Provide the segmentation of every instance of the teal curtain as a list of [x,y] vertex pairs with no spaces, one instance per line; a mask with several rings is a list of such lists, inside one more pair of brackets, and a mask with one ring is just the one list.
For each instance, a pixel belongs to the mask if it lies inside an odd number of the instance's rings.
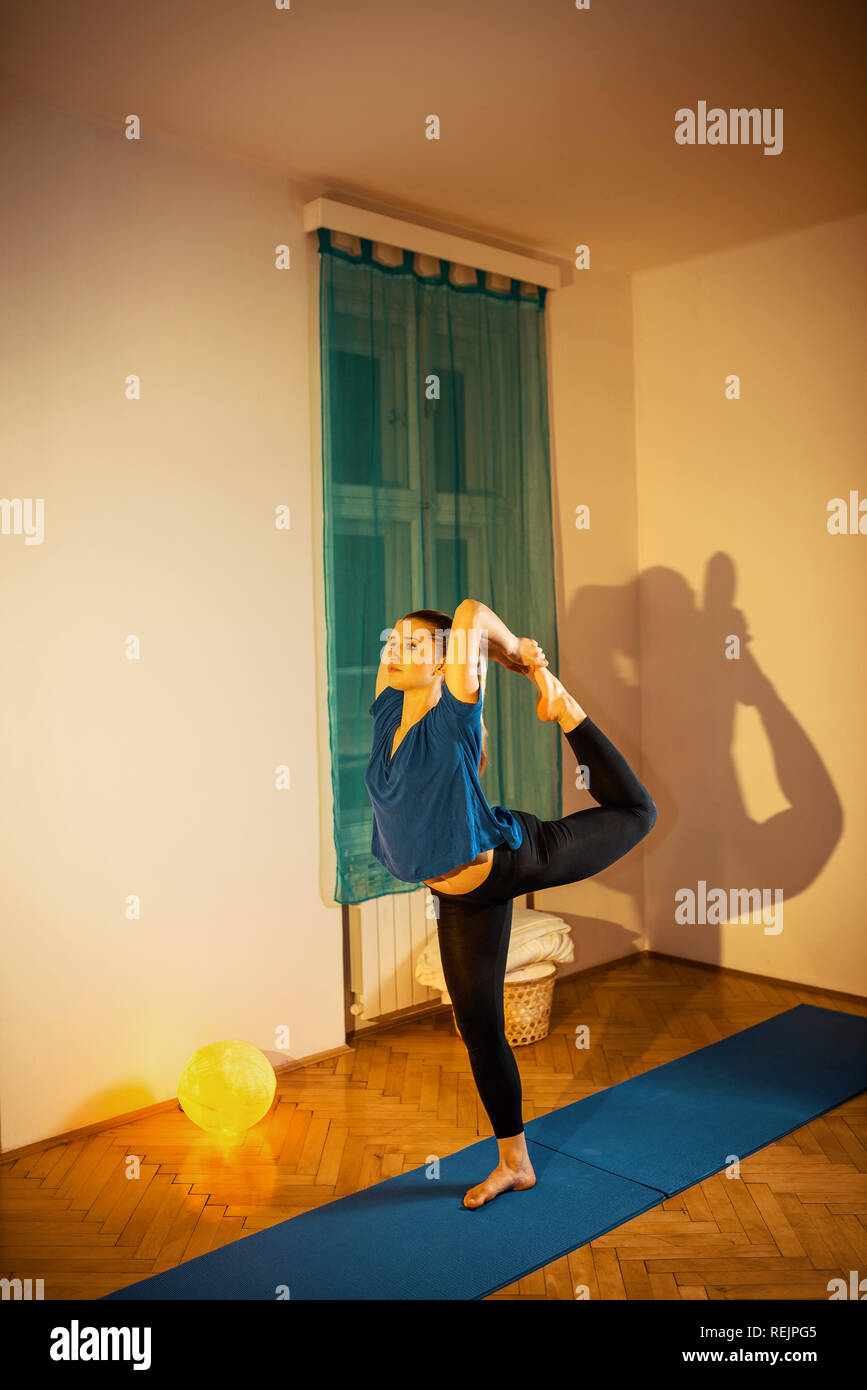
[[[393,266],[379,263],[370,241],[362,239],[360,256],[337,247],[326,228],[319,231],[323,468],[323,536],[330,737],[336,859],[335,901],[349,903],[416,888],[394,878],[371,854],[372,812],[363,779],[371,744],[371,715],[379,658],[388,631],[409,611],[431,607],[451,614],[464,597],[484,601],[515,634],[538,639],[554,672],[558,670],[546,377],[544,289],[513,282],[506,292],[490,288],[482,271],[470,285],[455,284],[449,261],[434,276],[419,274],[413,252]],[[561,740],[536,719],[534,687],[526,677],[489,661],[484,707],[489,763],[480,781],[490,804],[530,811],[544,819],[561,816]]]

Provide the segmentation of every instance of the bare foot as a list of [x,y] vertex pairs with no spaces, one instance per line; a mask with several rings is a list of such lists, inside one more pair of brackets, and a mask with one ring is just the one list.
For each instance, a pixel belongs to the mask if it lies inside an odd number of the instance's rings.
[[585,713],[559,680],[546,668],[536,668],[530,673],[540,693],[536,705],[537,718],[545,722],[558,721],[566,731],[573,729],[585,717]]
[[469,1208],[479,1207],[502,1192],[509,1190],[524,1190],[535,1185],[536,1177],[528,1156],[517,1168],[511,1168],[501,1163],[484,1182],[472,1188],[465,1194],[464,1205]]

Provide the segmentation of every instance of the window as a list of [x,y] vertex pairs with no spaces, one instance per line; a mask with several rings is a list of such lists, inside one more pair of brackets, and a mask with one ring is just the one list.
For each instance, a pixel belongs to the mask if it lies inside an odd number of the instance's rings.
[[[370,853],[372,814],[363,778],[370,752],[374,692],[383,634],[408,611],[426,606],[451,613],[463,597],[477,597],[499,613],[514,631],[534,635],[556,662],[556,642],[544,338],[544,292],[510,282],[508,292],[488,290],[483,283],[455,284],[445,261],[434,275],[422,273],[410,252],[380,264],[368,240],[355,252],[342,249],[325,230],[319,232],[323,440],[323,526],[334,830],[337,858],[336,901],[354,902],[415,887],[394,879]],[[543,816],[560,815],[560,748],[533,739],[534,709],[515,677],[491,665],[484,702],[491,760],[482,784],[489,803],[523,807]]]

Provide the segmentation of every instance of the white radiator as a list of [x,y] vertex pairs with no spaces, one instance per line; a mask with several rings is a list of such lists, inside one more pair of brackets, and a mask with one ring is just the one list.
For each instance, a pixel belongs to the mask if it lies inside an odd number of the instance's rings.
[[349,906],[350,982],[353,998],[351,1009],[357,1028],[364,1027],[386,1015],[440,999],[439,992],[421,985],[415,977],[415,962],[436,930],[432,895],[425,888],[413,892],[388,895]]
[[[428,889],[421,888],[412,892],[388,895],[349,906],[350,983],[353,999],[350,1009],[358,1031],[388,1015],[441,1000],[441,992],[418,983],[415,972],[417,958],[436,931],[435,902]],[[527,903],[524,895],[514,901],[516,907]]]

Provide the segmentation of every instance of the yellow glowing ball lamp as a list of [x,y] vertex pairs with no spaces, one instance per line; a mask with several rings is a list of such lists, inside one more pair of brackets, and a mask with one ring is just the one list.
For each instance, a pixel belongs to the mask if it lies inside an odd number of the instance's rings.
[[185,1114],[206,1132],[223,1135],[239,1135],[257,1123],[269,1112],[276,1090],[276,1075],[273,1067],[260,1049],[244,1041],[228,1040],[209,1044],[195,1052],[183,1069],[178,1084],[177,1098]]

